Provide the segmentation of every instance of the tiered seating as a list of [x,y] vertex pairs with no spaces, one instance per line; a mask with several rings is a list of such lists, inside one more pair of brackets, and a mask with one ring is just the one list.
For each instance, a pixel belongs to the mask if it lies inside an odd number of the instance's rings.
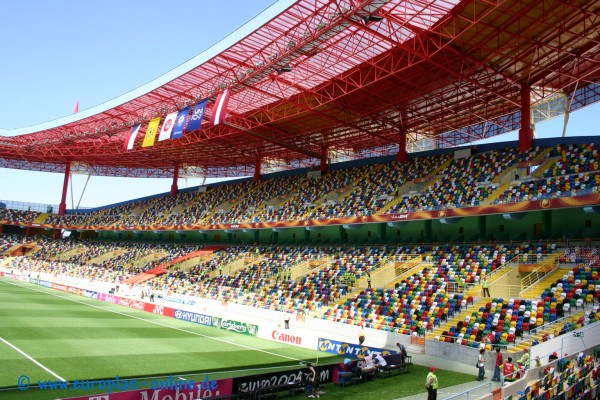
[[[258,248],[247,246],[234,247],[218,250],[213,258],[187,271],[172,271],[151,281],[152,288],[170,292],[201,296],[224,301],[231,301],[263,308],[301,312],[313,311],[343,298],[349,291],[345,277],[348,272],[360,278],[367,271],[372,271],[384,261],[400,254],[426,254],[433,265],[399,282],[394,289],[366,288],[341,303],[325,310],[323,318],[351,324],[365,324],[374,328],[409,334],[429,330],[451,317],[470,301],[461,293],[452,293],[449,284],[459,280],[469,283],[479,281],[482,273],[489,273],[517,254],[540,254],[552,252],[554,246],[521,244],[517,246],[499,245],[392,247],[293,247],[271,246]],[[599,265],[581,264],[549,287],[540,300],[522,299],[494,299],[465,317],[442,335],[443,340],[474,346],[488,336],[494,344],[509,345],[533,329],[562,317],[573,302],[592,303],[600,292]],[[62,251],[68,251],[79,244],[68,240],[54,242],[40,238],[39,243],[42,248],[35,257],[17,257],[9,267],[111,282],[120,282],[156,266],[197,250],[197,246],[179,246],[148,244],[87,243],[85,257],[73,256],[70,262],[49,260]],[[297,280],[284,279],[278,272],[300,261],[316,258],[321,259],[333,255],[333,262]],[[258,255],[257,262],[231,275],[211,273],[246,254]],[[576,249],[565,254],[577,261],[583,258],[597,262],[597,251],[590,249]],[[137,258],[154,252],[169,252],[164,258],[135,267],[131,266]],[[129,256],[115,256],[95,265],[88,265],[87,261],[114,250],[121,250]],[[596,313],[587,313],[565,331],[596,320]],[[3,243],[12,242],[3,237]]]
[[[160,224],[175,225],[289,221],[301,219],[316,219],[371,215],[377,213],[399,194],[397,190],[407,182],[429,175],[453,156],[448,152],[438,156],[413,158],[403,163],[394,162],[343,169],[334,169],[318,179],[310,179],[303,175],[276,178],[258,182],[247,181],[210,187],[206,193],[184,191],[173,197],[166,195],[137,201],[86,214],[51,215],[47,222],[74,225],[112,225],[117,224],[131,226]],[[394,213],[480,205],[493,191],[498,184],[494,182],[504,171],[532,160],[545,149],[536,147],[522,154],[515,148],[478,153],[466,158],[455,159],[442,171],[433,184],[422,193],[408,195],[385,212]],[[600,182],[600,173],[597,146],[593,144],[555,146],[549,156],[558,158],[541,179],[527,177],[512,185],[494,201],[500,203],[597,193]],[[0,211],[0,217],[31,222],[39,213]],[[282,198],[283,203],[267,208],[267,202]],[[331,195],[330,201],[325,202],[327,193]],[[215,208],[224,204],[223,212]],[[340,199],[335,193],[343,193]]]
[[569,196],[575,196],[598,192],[598,188],[600,185],[600,172],[596,171],[591,173],[562,176],[537,180],[531,180],[522,182],[512,185],[503,193],[498,198],[495,203],[504,203],[545,199]]
[[544,173],[542,179],[529,179],[510,186],[494,203],[502,203],[537,200],[569,196],[575,196],[598,192],[598,188],[600,184],[600,172],[597,145],[593,144],[569,145],[559,145],[553,148],[548,156],[559,158]]
[[201,197],[202,201],[194,204],[190,209],[186,210],[186,214],[188,213],[195,214],[198,218],[198,222],[207,224],[220,223],[222,222],[221,218],[222,214],[215,208],[227,201],[232,202],[236,202],[241,199],[245,199],[251,191],[261,183],[257,182],[243,182],[231,185],[223,185],[209,191]]
[[[367,290],[342,304],[324,312],[324,318],[350,323],[368,323],[387,329],[397,330],[402,333],[409,333],[416,330],[430,330],[457,310],[471,302],[471,298],[464,298],[462,294],[448,295],[449,283],[478,283],[483,272],[488,274],[518,254],[541,254],[552,250],[552,246],[523,244],[519,246],[422,246],[415,250],[420,254],[429,253],[428,260],[434,261],[434,268],[425,270],[403,281],[399,287],[393,290]],[[429,314],[424,315],[415,312],[429,309]],[[435,303],[437,308],[432,311],[430,307]],[[395,310],[390,315],[390,309]]]
[[50,214],[44,223],[53,224],[62,224],[76,226],[93,225],[89,223],[89,219],[93,218],[93,214],[66,214],[64,215]]
[[[600,287],[599,266],[587,266],[582,268],[577,267],[571,270],[545,290],[542,296],[543,302],[550,303],[553,310],[557,310],[554,315],[560,317],[566,312],[570,312],[573,309],[581,308],[588,303],[594,303],[595,299],[600,300]],[[551,321],[553,316],[551,314]]]
[[6,251],[18,244],[22,242],[22,237],[13,234],[11,235],[0,235],[0,256]]
[[250,248],[249,246],[243,246],[241,247],[230,247],[216,251],[214,257],[193,267],[188,271],[170,271],[166,274],[160,276],[151,281],[150,284],[154,289],[169,292],[190,295],[199,295],[198,291],[201,282],[209,278],[211,272],[217,270],[220,266],[224,266],[234,261],[244,254],[248,252]]
[[550,156],[559,158],[556,163],[551,166],[548,170],[544,172],[544,177],[551,177],[584,173],[600,170],[600,156],[598,150],[598,145],[592,143],[588,144],[582,144],[560,145],[556,146],[551,153]]
[[40,214],[39,212],[31,211],[21,210],[6,208],[0,208],[0,220],[5,220],[13,222],[26,222],[30,223],[34,221]]
[[588,247],[578,247],[574,248],[570,248],[561,255],[560,262],[564,263],[568,262],[580,264],[591,267],[600,267],[600,249],[596,248]]
[[431,248],[431,257],[436,263],[437,273],[443,276],[448,276],[449,281],[466,283],[467,284],[479,282],[480,276],[484,273],[488,274],[518,254],[529,250],[524,245],[520,248],[513,246],[499,245],[485,246],[481,245],[473,246],[466,246],[448,245],[446,246],[436,246]]
[[405,334],[432,327],[453,314],[456,309],[460,308],[463,298],[462,294],[456,294],[448,295],[445,290],[445,281],[441,278],[437,278],[431,270],[425,269],[421,273],[414,275],[403,281],[397,289],[366,289],[355,295],[350,299],[326,311],[323,317],[340,322],[359,325],[365,324],[373,328],[394,331]]
[[[306,178],[296,177],[285,177],[268,180],[268,183],[259,186],[255,183],[256,188],[248,194],[244,201],[237,204],[229,211],[216,215],[211,218],[212,223],[236,223],[252,221],[256,210],[261,209],[267,201],[283,196],[284,197],[293,193],[300,191]],[[276,214],[270,213],[272,218],[259,218],[259,220],[287,220],[282,216],[277,219]]]
[[9,268],[24,270],[32,272],[41,272],[80,278],[85,278],[91,280],[96,280],[104,282],[119,283],[128,278],[142,271],[139,270],[126,270],[122,268],[118,269],[105,268],[89,265],[85,265],[60,261],[36,260],[29,257],[15,257],[8,265]]
[[[38,259],[45,259],[50,260],[55,258],[62,254],[70,251],[77,248],[85,248],[85,243],[81,241],[73,240],[58,240],[50,241],[44,238],[38,238],[37,241],[41,244],[38,250],[32,256],[33,258]],[[67,259],[63,259],[63,261],[72,261]]]
[[498,298],[489,302],[460,321],[443,337],[446,342],[454,342],[473,347],[479,347],[480,343],[485,339],[492,344],[506,348],[508,344],[516,342],[517,337],[523,338],[523,333],[542,325],[550,319],[550,309],[542,302],[537,302],[526,299],[506,299]]
[[512,163],[517,154],[516,149],[506,149],[504,152],[493,151],[482,154],[478,154],[471,157],[453,160],[451,164],[440,173],[444,176],[423,193],[405,197],[402,201],[392,207],[389,213],[404,212],[410,212],[420,210],[434,210],[444,208],[472,206],[477,206],[494,191],[493,186],[484,184],[493,179]]
[[[311,216],[305,217],[311,210],[319,209],[321,207],[326,207],[316,203],[331,193],[334,198],[335,192],[352,186],[358,179],[362,175],[373,168],[372,166],[358,168],[334,170],[324,175],[317,179],[312,179],[304,178],[304,183],[294,197],[289,200],[280,208],[272,210],[267,210],[265,214],[259,214],[257,220],[271,221],[280,220],[295,220],[303,218],[312,218]],[[278,217],[277,219],[273,218],[275,213]]]
[[308,301],[300,296],[293,299],[295,305],[293,308],[288,300],[292,300],[292,294],[287,292],[298,283],[290,280],[279,280],[279,272],[287,269],[300,260],[306,260],[310,258],[322,258],[326,255],[319,249],[307,247],[300,247],[283,249],[272,247],[260,248],[260,253],[263,260],[242,271],[238,271],[233,277],[219,277],[211,279],[203,284],[203,292],[222,300],[232,300],[239,299],[244,304],[267,308],[286,309],[300,311],[307,311]]

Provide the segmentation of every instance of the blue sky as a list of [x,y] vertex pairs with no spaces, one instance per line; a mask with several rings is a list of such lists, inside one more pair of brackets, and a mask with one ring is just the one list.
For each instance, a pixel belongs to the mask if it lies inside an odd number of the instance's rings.
[[[14,1],[0,2],[0,14],[4,16],[0,28],[0,46],[2,57],[0,64],[0,129],[21,128],[48,121],[71,114],[77,100],[82,110],[104,103],[155,79],[192,58],[229,34],[272,4],[274,0],[181,1],[134,0],[120,1],[107,0],[71,1],[63,0],[51,1],[31,0],[26,2]],[[0,168],[1,187],[0,200],[55,204],[60,201],[63,178],[62,174],[9,170]],[[81,200],[81,206],[92,207],[168,191],[172,182],[167,179],[135,179],[91,177]],[[567,135],[600,135],[597,113],[600,107],[594,106],[572,114]],[[562,117],[536,126],[539,137],[560,136],[562,132]],[[69,191],[67,208],[78,203],[88,177],[74,175],[73,180],[73,196]],[[197,186],[201,180],[181,180],[178,187]],[[515,140],[516,134],[507,134],[498,139]]]

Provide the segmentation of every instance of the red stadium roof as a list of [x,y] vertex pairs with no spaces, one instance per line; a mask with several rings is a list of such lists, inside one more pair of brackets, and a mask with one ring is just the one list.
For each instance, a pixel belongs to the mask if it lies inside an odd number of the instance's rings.
[[[69,161],[73,171],[97,175],[171,177],[175,166],[181,166],[180,175],[217,177],[251,175],[258,161],[276,160],[292,168],[318,164],[324,151],[348,152],[360,157],[396,153],[401,136],[406,133],[409,142],[428,137],[447,148],[520,128],[520,87],[532,87],[532,106],[573,110],[600,100],[600,20],[596,1],[522,0],[492,1],[401,0],[350,1],[300,0],[272,14],[267,21],[251,29],[250,33],[172,80],[113,107],[54,126],[40,125],[19,136],[0,136],[0,167],[61,172]],[[211,98],[202,130],[187,133],[183,138],[163,141],[150,148],[141,149],[141,133],[132,151],[121,150],[130,126],[141,121],[143,134],[150,119],[193,104],[204,98]],[[232,91],[226,122],[212,127],[208,123],[216,95],[227,87]]]

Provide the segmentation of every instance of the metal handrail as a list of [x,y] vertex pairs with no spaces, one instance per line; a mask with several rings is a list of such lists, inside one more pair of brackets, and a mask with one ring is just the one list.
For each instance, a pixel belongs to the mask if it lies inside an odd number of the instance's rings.
[[485,393],[491,393],[492,389],[492,382],[487,382],[471,388],[464,392],[448,397],[444,398],[444,400],[461,399],[465,398],[468,400],[471,398],[475,399],[481,397],[482,393],[476,394],[472,398],[470,393],[476,391],[480,391],[484,388]]
[[[514,257],[504,263],[494,270],[487,274],[488,279],[489,278],[493,277],[499,273],[505,271],[509,265],[510,264],[514,264],[516,259],[518,262],[518,257],[521,255],[515,255]],[[474,282],[473,283],[469,283],[464,285],[464,291],[465,293],[469,291],[479,284]]]

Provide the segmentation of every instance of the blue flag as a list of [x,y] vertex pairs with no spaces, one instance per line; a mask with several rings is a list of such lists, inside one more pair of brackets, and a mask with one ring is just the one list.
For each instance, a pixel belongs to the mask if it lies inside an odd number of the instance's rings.
[[185,124],[187,120],[190,107],[185,107],[178,113],[175,122],[171,135],[171,139],[182,137],[184,132]]
[[186,132],[189,132],[201,129],[202,120],[206,106],[208,102],[208,99],[206,99],[197,104],[194,109],[191,116],[186,129]]

